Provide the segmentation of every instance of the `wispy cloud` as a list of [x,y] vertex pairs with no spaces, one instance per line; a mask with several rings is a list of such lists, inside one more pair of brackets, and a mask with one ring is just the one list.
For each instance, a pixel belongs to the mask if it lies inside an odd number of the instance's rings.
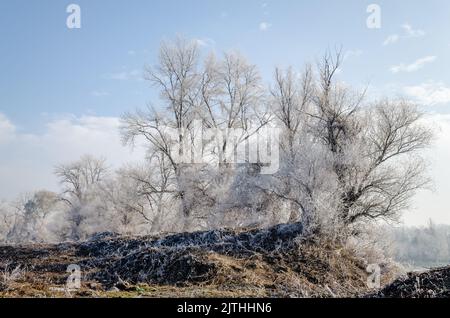
[[272,27],[272,24],[271,24],[267,22],[261,22],[259,25],[259,30],[262,31],[266,31]]
[[349,50],[344,53],[344,60],[347,60],[353,57],[358,57],[362,55],[363,53],[363,51],[359,49],[354,49],[356,50]]
[[410,64],[406,64],[402,63],[402,64],[392,66],[390,69],[392,73],[407,72],[414,72],[422,68],[427,64],[431,63],[435,61],[437,57],[435,56],[427,56],[422,58],[421,58]]
[[389,36],[388,36],[384,42],[383,43],[384,46],[395,43],[399,41],[400,37],[398,34],[394,34]]
[[443,82],[428,81],[419,85],[411,86],[404,87],[404,92],[418,102],[425,105],[432,106],[434,105],[450,103],[450,86],[445,85]]
[[15,133],[16,128],[6,116],[0,113],[0,144],[8,142],[14,135]]
[[402,29],[405,31],[406,35],[406,37],[411,38],[413,38],[425,36],[425,31],[418,29],[413,29],[413,28],[410,24],[406,23],[402,25]]
[[198,38],[194,40],[200,48],[201,47],[211,47],[215,45],[215,41],[213,39],[207,38]]
[[417,38],[425,36],[426,32],[420,29],[415,29],[408,23],[406,23],[401,26],[403,33],[401,34],[392,34],[387,37],[383,43],[384,47],[385,46],[396,43],[401,39],[413,38]]

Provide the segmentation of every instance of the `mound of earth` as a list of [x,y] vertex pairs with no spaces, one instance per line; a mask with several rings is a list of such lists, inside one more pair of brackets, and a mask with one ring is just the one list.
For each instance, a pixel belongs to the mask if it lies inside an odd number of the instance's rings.
[[445,267],[443,268],[439,268],[424,272],[418,273],[410,273],[405,276],[398,279],[385,287],[377,293],[371,296],[373,297],[394,298],[450,298],[450,267]]
[[[0,246],[0,273],[4,273],[0,280],[0,296],[9,297],[25,296],[40,297],[62,296],[91,297],[133,297],[137,296],[152,297],[353,297],[368,293],[366,267],[363,261],[347,250],[339,246],[302,240],[302,225],[297,223],[260,230],[237,231],[231,230],[216,230],[192,233],[184,233],[165,236],[124,237],[111,233],[101,233],[82,243],[68,243],[53,245]],[[70,291],[64,289],[68,278],[67,267],[72,264],[78,265],[81,270],[81,288]]]

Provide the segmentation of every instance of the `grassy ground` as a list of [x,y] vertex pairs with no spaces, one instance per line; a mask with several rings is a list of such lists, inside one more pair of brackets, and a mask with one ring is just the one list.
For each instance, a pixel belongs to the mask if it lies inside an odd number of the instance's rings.
[[261,254],[248,258],[237,258],[210,252],[206,253],[207,260],[216,266],[217,271],[211,279],[198,283],[185,283],[178,285],[149,284],[143,283],[136,284],[124,282],[117,284],[113,287],[106,287],[97,281],[83,280],[79,290],[64,291],[65,283],[69,275],[65,270],[68,264],[77,264],[87,260],[77,257],[75,247],[62,250],[49,246],[33,246],[15,249],[9,248],[8,264],[3,264],[3,281],[0,285],[0,297],[194,297],[335,297],[352,297],[367,292],[365,266],[346,251],[305,246],[302,259],[294,260],[275,255],[270,257]]
[[[187,234],[166,238],[163,242],[147,238],[107,238],[85,244],[40,245],[16,246],[0,246],[0,297],[189,297],[353,297],[368,294],[366,264],[347,249],[331,244],[304,242],[299,243],[294,239],[295,233],[291,228],[277,228],[271,231],[242,233],[226,232]],[[68,291],[64,290],[69,274],[66,270],[69,264],[80,264],[82,273],[80,290]],[[382,285],[390,282],[393,277],[387,273],[382,273]],[[280,237],[284,240],[273,244],[274,237]]]

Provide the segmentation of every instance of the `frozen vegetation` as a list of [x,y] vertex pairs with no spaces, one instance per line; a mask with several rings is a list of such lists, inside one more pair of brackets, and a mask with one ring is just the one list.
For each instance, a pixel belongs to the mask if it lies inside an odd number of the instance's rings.
[[[267,85],[259,75],[258,68],[238,53],[232,52],[217,56],[199,51],[194,42],[178,39],[161,45],[158,64],[147,68],[145,77],[160,93],[160,105],[126,113],[122,117],[121,132],[125,146],[144,145],[148,150],[140,165],[127,165],[115,171],[109,169],[105,159],[86,156],[54,168],[62,189],[57,193],[44,190],[24,195],[12,202],[0,202],[0,236],[5,257],[1,266],[3,271],[19,266],[20,261],[26,262],[30,273],[42,270],[55,273],[63,269],[67,262],[76,262],[88,271],[86,279],[100,285],[99,291],[129,284],[170,285],[206,283],[224,289],[232,290],[226,278],[230,277],[251,295],[338,296],[357,295],[365,290],[365,266],[369,263],[381,264],[386,283],[394,267],[382,246],[390,243],[369,229],[380,222],[396,222],[416,192],[429,184],[421,151],[431,144],[433,133],[423,120],[418,107],[407,100],[387,98],[369,102],[365,90],[358,91],[338,81],[336,76],[342,61],[341,52],[327,53],[316,66],[306,64],[302,70],[275,68],[273,80]],[[428,256],[417,254],[410,242],[420,242],[426,250],[432,239],[448,244],[448,235],[433,226],[432,232],[408,230],[391,232],[398,243],[397,259],[428,261]],[[254,160],[229,156],[241,147],[250,153],[260,131],[271,128],[281,132],[274,148],[268,149],[268,155],[276,158],[277,170],[265,174],[268,162],[259,156]],[[202,162],[179,161],[179,155],[187,156],[189,151],[176,146],[196,139],[199,133],[213,129],[221,138],[215,140],[204,138],[198,149],[204,157]],[[441,245],[439,262],[448,257],[448,246]],[[176,131],[175,141],[169,132]],[[271,284],[263,276],[274,279]]]

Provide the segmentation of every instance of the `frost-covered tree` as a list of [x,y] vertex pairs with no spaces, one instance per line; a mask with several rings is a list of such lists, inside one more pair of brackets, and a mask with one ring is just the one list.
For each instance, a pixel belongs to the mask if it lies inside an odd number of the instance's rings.
[[[192,223],[207,220],[204,226],[220,226],[227,213],[240,225],[238,213],[249,221],[252,213],[256,212],[275,223],[285,220],[292,222],[301,221],[310,234],[331,229],[355,228],[357,224],[379,219],[395,219],[408,205],[409,200],[416,190],[427,185],[423,161],[419,152],[430,143],[433,134],[421,122],[422,113],[413,105],[405,100],[384,100],[374,103],[365,102],[365,92],[358,92],[338,81],[336,75],[342,61],[341,53],[325,55],[316,68],[308,66],[301,72],[276,70],[274,82],[269,90],[262,83],[256,68],[237,53],[227,54],[221,60],[210,54],[202,61],[195,43],[183,40],[162,44],[158,65],[148,69],[147,78],[159,89],[163,106],[125,114],[122,119],[122,133],[125,143],[133,143],[138,138],[143,138],[151,151],[167,161],[173,177],[170,182],[187,225],[185,229],[192,228]],[[283,130],[280,142],[280,170],[271,176],[258,176],[259,163],[244,161],[236,165],[226,156],[245,142],[252,142],[251,136],[270,123]],[[191,150],[179,146],[187,141],[194,141],[199,132],[213,128],[221,138],[212,138],[213,142],[202,140],[200,152],[212,162],[218,162],[217,166],[178,160],[180,156],[189,157]],[[175,137],[170,133],[172,128],[177,132]],[[200,129],[194,125],[196,121],[200,121]],[[231,131],[241,133],[232,136]]]
[[[248,63],[242,56],[233,53],[225,54],[223,60],[217,60],[212,56],[208,56],[202,68],[199,64],[200,56],[195,43],[179,39],[173,43],[164,43],[161,48],[158,65],[148,69],[146,78],[160,90],[165,112],[152,109],[125,114],[122,119],[123,124],[122,135],[126,143],[132,143],[140,136],[148,143],[150,152],[156,153],[168,163],[173,175],[171,191],[177,191],[176,196],[180,203],[180,209],[186,222],[186,228],[190,227],[194,219],[205,219],[204,211],[213,209],[219,200],[213,192],[219,181],[224,182],[230,178],[225,174],[230,173],[226,155],[230,151],[232,151],[268,122],[267,109],[264,109],[263,88],[260,77],[255,66]],[[195,137],[205,129],[216,129],[222,136],[220,143],[207,141],[201,145],[200,152],[209,156],[210,162],[203,163],[180,161],[179,157],[189,157],[191,153],[181,147],[176,147]],[[240,129],[240,136],[230,136],[232,129]],[[174,128],[178,134],[174,139],[167,129]],[[214,163],[221,167],[219,172],[211,168],[210,163]],[[200,123],[199,129],[194,125]],[[222,182],[221,187],[227,187]]]
[[114,223],[120,233],[132,234],[141,233],[155,233],[168,230],[173,231],[179,229],[180,224],[177,219],[176,209],[174,209],[174,203],[177,192],[174,187],[173,177],[173,172],[166,158],[158,154],[154,154],[143,164],[126,166],[117,171],[115,178],[108,181],[103,188],[108,209],[114,216],[115,221]]
[[[146,112],[140,111],[123,115],[123,124],[122,135],[125,143],[134,143],[137,137],[143,137],[149,144],[151,152],[159,152],[170,164],[173,171],[175,185],[181,205],[181,210],[184,217],[189,217],[191,210],[186,198],[187,185],[184,181],[184,166],[174,156],[182,155],[181,150],[175,154],[173,149],[176,143],[182,144],[186,134],[185,130],[191,126],[194,119],[193,93],[197,78],[198,51],[195,43],[179,40],[175,44],[163,43],[160,50],[158,66],[148,69],[146,78],[153,84],[160,88],[160,94],[167,110],[163,115],[152,108]],[[172,140],[166,128],[172,128],[177,130],[176,140]]]
[[0,206],[0,215],[2,222],[1,232],[3,235],[3,241],[7,243],[36,242],[58,242],[65,239],[64,233],[66,224],[64,220],[64,207],[59,199],[57,194],[47,191],[39,191],[32,194],[22,196],[13,203]]
[[87,235],[107,229],[108,211],[106,211],[101,199],[101,186],[107,177],[108,171],[104,159],[99,159],[86,155],[77,161],[67,164],[61,165],[55,168],[55,173],[63,187],[63,191],[59,198],[68,205],[67,217],[70,224],[68,238],[78,240],[86,237]]
[[14,227],[17,222],[18,216],[15,212],[12,206],[9,202],[4,201],[0,201],[0,242],[8,242],[8,240],[11,236],[11,232],[13,231]]
[[434,224],[431,220],[427,226],[417,227],[393,227],[381,229],[381,232],[386,236],[391,237],[392,246],[394,249],[394,255],[397,261],[407,265],[412,265],[416,267],[433,267],[447,265],[450,259],[450,226],[446,225],[442,225]]
[[[14,203],[0,205],[0,224],[3,241],[81,240],[97,232],[110,231],[126,234],[138,234],[222,227],[256,227],[288,222],[301,222],[306,235],[326,234],[329,238],[357,233],[364,230],[374,219],[394,220],[407,208],[411,197],[428,183],[421,151],[431,143],[432,133],[422,120],[422,114],[414,104],[402,99],[366,102],[366,91],[358,92],[335,78],[342,63],[341,52],[325,55],[315,67],[307,65],[299,73],[292,68],[276,69],[271,85],[264,84],[256,66],[234,51],[219,57],[212,54],[203,56],[194,42],[180,39],[162,44],[157,65],[146,69],[146,79],[159,90],[161,105],[127,113],[122,118],[121,133],[125,144],[145,143],[148,151],[144,164],[125,166],[110,174],[104,160],[85,156],[75,162],[59,166],[54,170],[63,187],[60,196],[47,192],[38,192]],[[271,146],[270,153],[279,153],[279,169],[268,175],[261,173],[266,163],[261,158],[260,132],[269,126],[282,131],[275,149]]]
[[282,153],[282,169],[274,178],[282,184],[269,186],[268,190],[275,192],[281,198],[295,203],[299,208],[302,222],[312,225],[323,222],[349,227],[361,222],[379,219],[395,219],[408,205],[409,200],[416,190],[425,186],[428,181],[424,174],[425,166],[419,152],[430,144],[432,134],[429,128],[422,124],[422,114],[416,106],[404,100],[384,100],[374,103],[365,103],[364,98],[365,92],[355,92],[335,79],[335,75],[341,63],[341,54],[335,55],[326,55],[318,67],[314,77],[309,67],[299,78],[290,70],[284,73],[277,70],[275,76],[275,86],[272,91],[274,110],[279,123],[284,131],[284,138],[281,143]]

